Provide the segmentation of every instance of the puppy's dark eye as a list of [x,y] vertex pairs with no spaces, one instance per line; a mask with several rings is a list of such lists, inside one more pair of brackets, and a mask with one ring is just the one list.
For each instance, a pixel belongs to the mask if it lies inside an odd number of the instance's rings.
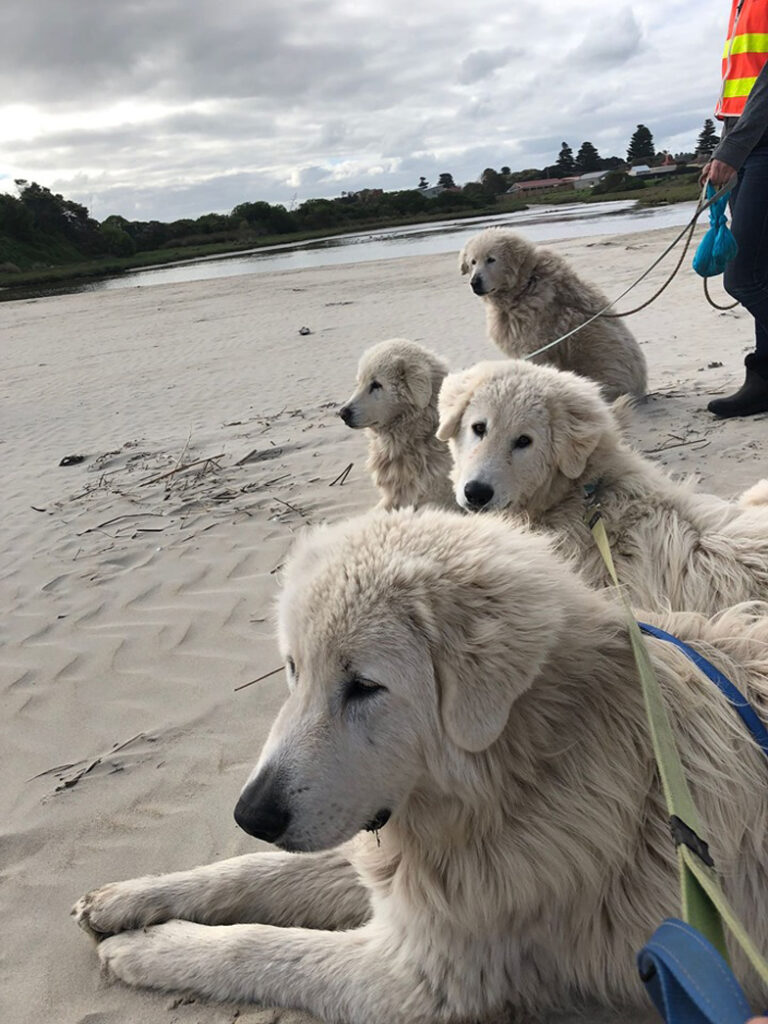
[[496,262],[496,258],[492,256],[488,256],[486,261],[488,264],[492,264]]
[[487,431],[486,424],[482,420],[471,425],[472,432],[478,437],[481,438],[485,436]]
[[476,265],[477,261],[474,257],[472,260],[471,258],[471,265],[474,266]]
[[519,449],[526,448],[532,444],[532,439],[527,435],[523,434],[518,437],[513,443],[513,449]]
[[382,388],[382,384],[375,380],[370,383],[369,389],[369,393],[373,393],[374,391]]
[[368,699],[376,694],[385,690],[384,686],[358,676],[353,676],[346,685],[344,695],[346,702],[360,702]]

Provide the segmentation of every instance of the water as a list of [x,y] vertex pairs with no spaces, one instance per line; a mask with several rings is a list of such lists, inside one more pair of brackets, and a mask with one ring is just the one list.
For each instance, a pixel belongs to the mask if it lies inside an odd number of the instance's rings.
[[[509,214],[452,220],[333,236],[303,242],[282,244],[233,254],[212,256],[130,272],[84,284],[25,290],[25,294],[47,295],[78,291],[97,291],[203,280],[246,274],[299,269],[459,251],[468,238],[484,227],[503,226],[513,228],[532,242],[600,235],[625,234],[659,228],[682,226],[692,217],[696,204],[692,202],[649,208],[638,207],[634,199],[594,204],[583,203],[561,206],[540,206]],[[22,297],[19,291],[2,297]]]

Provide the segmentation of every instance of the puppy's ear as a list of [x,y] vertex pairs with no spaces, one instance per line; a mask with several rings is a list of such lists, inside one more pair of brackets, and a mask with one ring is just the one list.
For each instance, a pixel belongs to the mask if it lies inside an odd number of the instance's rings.
[[560,388],[550,404],[552,422],[554,455],[557,466],[567,478],[576,479],[584,473],[588,459],[604,436],[616,430],[616,424],[609,407],[600,396],[597,385],[587,380],[572,378],[566,387]]
[[467,254],[467,246],[464,246],[459,255],[459,266],[461,274],[464,275],[469,274],[470,266]]
[[463,414],[473,395],[478,379],[474,368],[457,373],[449,374],[444,378],[438,398],[438,407],[439,423],[436,435],[439,440],[447,441],[454,437],[458,431]]
[[395,364],[395,374],[406,397],[416,409],[424,409],[428,406],[431,399],[433,390],[431,373],[428,366],[400,359]]

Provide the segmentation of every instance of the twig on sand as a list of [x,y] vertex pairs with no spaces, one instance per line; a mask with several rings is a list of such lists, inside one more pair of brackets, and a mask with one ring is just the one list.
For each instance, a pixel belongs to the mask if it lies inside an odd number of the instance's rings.
[[114,745],[108,753],[100,755],[89,762],[81,761],[63,765],[55,766],[32,777],[27,782],[53,774],[58,775],[80,765],[85,765],[69,779],[62,779],[62,784],[56,787],[56,791],[72,788],[103,761],[104,759],[125,748],[138,739],[144,738],[145,734],[141,731],[124,742]]
[[272,499],[276,501],[290,509],[298,514],[303,518],[307,517],[306,511],[276,496],[272,495]]
[[220,453],[213,456],[209,456],[177,467],[165,473],[153,477],[138,484],[142,487],[166,479],[179,473],[185,472],[194,467],[206,463],[216,463],[219,459],[223,458],[225,453]]
[[[174,470],[176,470],[182,465],[184,457],[188,449],[191,439],[191,428],[190,430],[187,439],[183,448],[174,466]],[[167,486],[168,490],[172,485],[172,480]]]
[[131,513],[118,516],[92,527],[78,533],[77,536],[82,536],[89,533],[101,530],[122,520],[139,518],[144,517],[162,517],[161,513],[140,513]]
[[350,463],[329,485],[331,487],[338,483],[341,487],[345,483],[349,474],[353,467],[354,463]]
[[235,687],[233,692],[236,692],[262,681],[267,678],[283,670],[284,666],[282,665],[277,668],[270,671],[251,681]]
[[642,450],[644,454],[648,454],[662,452],[674,448],[698,444],[703,448],[712,442],[708,439],[700,437],[690,440],[677,442],[650,449],[644,449]]

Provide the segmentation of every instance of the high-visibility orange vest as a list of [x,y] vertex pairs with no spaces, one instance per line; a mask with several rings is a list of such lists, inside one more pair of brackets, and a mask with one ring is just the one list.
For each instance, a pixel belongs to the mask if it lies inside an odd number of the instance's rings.
[[732,116],[739,116],[743,111],[747,98],[756,79],[768,59],[768,0],[733,0],[728,30],[728,34],[723,53],[722,70],[723,86],[714,115],[720,119]]

